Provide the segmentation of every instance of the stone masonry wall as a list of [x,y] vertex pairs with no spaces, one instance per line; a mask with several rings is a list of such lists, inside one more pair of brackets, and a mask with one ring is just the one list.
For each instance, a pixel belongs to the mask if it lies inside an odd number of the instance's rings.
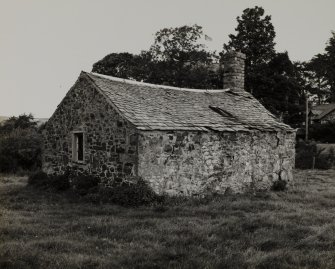
[[141,133],[139,137],[139,159],[138,174],[148,181],[157,193],[166,193],[172,195],[190,195],[211,192],[224,193],[228,191],[236,193],[242,192],[251,188],[261,190],[270,188],[273,182],[279,179],[292,181],[292,170],[294,166],[295,145],[295,133],[269,133],[257,131],[250,133],[238,133],[190,132],[176,131],[167,133],[160,131],[147,131]]
[[[88,173],[102,178],[107,185],[115,180],[119,180],[127,176],[136,174],[137,165],[137,138],[136,129],[134,128],[113,109],[111,105],[107,103],[106,98],[89,82],[87,78],[80,77],[74,86],[69,92],[47,123],[44,133],[43,170],[49,174],[63,174],[68,168],[77,174]],[[72,143],[73,131],[84,131],[84,163],[80,163],[72,161]]]
[[234,51],[230,52],[227,52],[224,56],[224,83],[223,88],[225,89],[229,88],[233,91],[244,91],[245,69],[245,62],[246,56],[242,53]]

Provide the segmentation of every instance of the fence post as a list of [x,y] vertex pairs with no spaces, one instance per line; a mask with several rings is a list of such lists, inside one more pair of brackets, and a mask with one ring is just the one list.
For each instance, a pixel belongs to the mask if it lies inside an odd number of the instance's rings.
[[313,171],[315,167],[315,156],[313,156],[312,169]]

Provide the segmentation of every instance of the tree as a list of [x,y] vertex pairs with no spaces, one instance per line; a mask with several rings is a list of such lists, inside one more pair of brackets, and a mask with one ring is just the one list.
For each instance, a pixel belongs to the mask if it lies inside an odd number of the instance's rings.
[[23,114],[18,117],[10,117],[0,128],[0,172],[15,172],[20,169],[27,170],[33,170],[41,166],[41,154],[42,140],[35,121],[32,115]]
[[332,36],[327,43],[324,53],[320,53],[314,56],[310,61],[300,64],[301,77],[304,81],[304,87],[307,92],[314,103],[320,104],[330,102],[335,102],[335,32],[332,32]]
[[264,16],[265,10],[261,7],[256,6],[253,8],[248,8],[244,10],[242,16],[237,18],[238,25],[235,31],[237,31],[237,35],[230,34],[229,36],[230,40],[228,44],[224,44],[224,50],[228,51],[233,50],[237,50],[246,54],[246,66],[249,67],[256,66],[260,64],[266,63],[271,60],[275,53],[274,45],[275,46],[274,38],[276,36],[274,28],[271,22],[271,16],[268,15]]
[[153,79],[154,82],[160,84],[166,84],[179,87],[198,88],[216,88],[222,86],[217,84],[220,82],[220,70],[213,68],[214,61],[219,59],[213,53],[206,51],[206,46],[200,41],[206,39],[201,26],[196,25],[190,26],[185,26],[173,28],[165,28],[157,32],[155,36],[155,40],[149,51],[157,65],[156,64],[155,74],[162,74],[159,79]]
[[23,114],[16,117],[14,116],[5,121],[0,128],[0,135],[9,133],[16,129],[23,129],[36,128],[37,124],[34,120],[34,118],[32,114],[27,114],[29,115]]
[[106,56],[101,60],[95,63],[93,66],[92,72],[100,73],[101,74],[123,78],[128,79],[133,79],[143,81],[148,81],[148,77],[150,76],[151,57],[147,52],[143,52],[139,55],[135,55],[130,53],[124,52],[126,53],[112,53]]
[[302,122],[303,113],[302,115],[304,103],[304,94],[300,83],[296,73],[299,72],[289,58],[287,52],[282,53],[276,53],[269,63],[259,65],[255,68],[255,72],[252,83],[258,87],[257,98],[267,109],[287,123],[292,124],[296,124]]
[[219,66],[218,61],[219,60],[215,53],[206,51],[205,45],[201,42],[205,37],[201,26],[194,25],[192,26],[185,26],[173,28],[164,28],[156,33],[154,43],[148,51],[144,51],[139,55],[135,55],[128,53],[112,53],[93,65],[93,72],[125,78],[128,78],[158,84],[192,88],[222,88],[222,71]]
[[210,61],[210,54],[204,50],[205,44],[199,43],[199,39],[204,35],[203,32],[202,27],[195,24],[196,25],[190,26],[185,26],[173,28],[165,28],[157,32],[156,31],[154,44],[151,46],[150,51],[155,60],[162,61],[183,63],[187,62],[192,63],[200,61]]
[[312,59],[312,60],[308,62],[303,64],[301,71],[305,79],[305,89],[309,94],[311,99],[315,99],[316,96],[316,100],[311,100],[318,104],[322,104],[329,98],[330,94],[330,87],[328,82],[325,76],[326,71],[326,67],[324,63],[325,59],[324,59],[323,55],[319,54]]
[[333,30],[332,34],[331,38],[330,38],[326,47],[325,50],[326,51],[325,56],[326,57],[325,61],[327,68],[326,74],[325,74],[330,86],[331,96],[330,98],[334,103],[335,99],[335,33]]
[[331,102],[335,102],[335,32],[332,32],[332,36],[327,43],[324,54],[318,54],[312,58],[310,62],[307,65],[308,69],[311,71],[312,77],[316,83],[316,90],[319,95],[326,96],[326,101]]
[[230,39],[228,43],[223,46],[224,47],[222,55],[228,51],[234,50],[244,52],[246,55],[245,80],[246,90],[250,92],[269,110],[279,118],[283,119],[284,122],[292,124],[300,121],[302,117],[303,95],[301,85],[297,76],[297,70],[295,66],[289,58],[287,52],[277,54],[274,48],[275,44],[274,39],[276,35],[274,28],[271,22],[271,16],[267,15],[262,7],[255,6],[254,8],[248,8],[244,10],[242,16],[237,18],[238,25],[235,30],[238,33],[229,35]]
[[228,51],[234,50],[242,52],[246,55],[246,59],[245,74],[246,72],[245,82],[246,90],[254,94],[256,98],[261,95],[259,86],[257,83],[261,71],[264,70],[264,66],[274,57],[275,53],[274,45],[275,46],[274,38],[276,36],[274,28],[271,22],[271,16],[268,15],[264,16],[265,10],[261,7],[256,6],[253,8],[248,8],[244,10],[242,16],[237,18],[238,24],[234,31],[238,31],[236,35],[232,34],[228,35],[230,39],[228,44],[224,44],[223,54]]

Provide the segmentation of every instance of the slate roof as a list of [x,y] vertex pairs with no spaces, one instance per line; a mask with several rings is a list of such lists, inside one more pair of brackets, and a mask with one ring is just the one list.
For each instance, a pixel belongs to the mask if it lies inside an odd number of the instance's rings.
[[310,111],[312,114],[313,119],[318,120],[320,120],[327,115],[335,110],[335,103],[330,103],[332,104],[325,104],[314,106]]
[[128,80],[92,73],[82,72],[82,76],[88,77],[120,112],[129,121],[138,129],[143,130],[193,130],[206,131],[210,130],[219,131],[249,131],[253,129],[268,131],[275,131],[282,130],[290,132],[295,131],[290,127],[280,122],[257,101],[251,94],[244,92],[235,93],[228,89],[218,90],[206,90],[186,89],[145,83]]

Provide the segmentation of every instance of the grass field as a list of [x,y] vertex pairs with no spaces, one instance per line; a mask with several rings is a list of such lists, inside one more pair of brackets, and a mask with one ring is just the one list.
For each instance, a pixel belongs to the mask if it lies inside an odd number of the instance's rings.
[[295,171],[295,185],[287,192],[276,193],[272,192],[220,197],[204,200],[179,201],[163,206],[132,208],[125,208],[113,205],[94,205],[80,201],[63,193],[48,193],[32,189],[26,185],[26,178],[0,175],[0,268],[240,268],[335,268],[335,170],[326,171]]

